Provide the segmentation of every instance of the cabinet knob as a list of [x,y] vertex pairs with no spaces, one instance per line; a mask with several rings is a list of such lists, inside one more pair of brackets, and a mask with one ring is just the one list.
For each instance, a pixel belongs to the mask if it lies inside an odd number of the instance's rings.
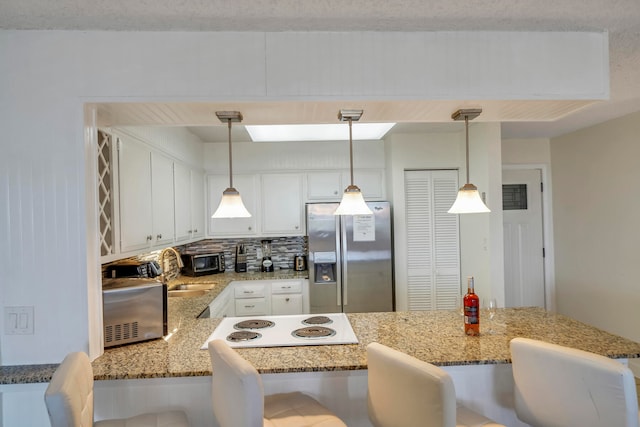
[[151,236],[153,235],[147,235],[146,239],[147,241],[151,241],[153,237]]
[[162,234],[158,234],[157,237],[158,240],[162,239]]
[[298,230],[299,228],[298,224],[297,226],[296,224],[295,229]]
[[196,233],[199,231],[196,229],[194,229],[193,232]]
[[188,230],[187,233],[190,234],[194,231],[191,230]]
[[338,195],[338,191],[336,191],[338,190],[334,191],[334,195]]
[[251,231],[252,229],[251,225],[250,227],[249,225],[248,230]]
[[290,298],[285,298],[285,301],[288,302],[290,301]]

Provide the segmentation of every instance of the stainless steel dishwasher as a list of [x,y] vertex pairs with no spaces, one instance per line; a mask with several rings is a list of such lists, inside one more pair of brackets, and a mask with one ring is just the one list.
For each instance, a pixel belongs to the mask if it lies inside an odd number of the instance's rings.
[[108,347],[159,338],[167,334],[167,286],[158,280],[143,278],[120,278],[118,279],[103,279],[103,306],[104,348]]

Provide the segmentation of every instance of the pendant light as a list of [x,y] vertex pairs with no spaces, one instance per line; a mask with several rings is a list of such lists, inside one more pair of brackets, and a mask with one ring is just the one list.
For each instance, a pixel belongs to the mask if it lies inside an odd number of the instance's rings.
[[339,110],[338,119],[342,121],[348,121],[349,125],[349,138],[350,160],[350,184],[345,190],[340,204],[333,215],[371,215],[373,214],[365,202],[362,194],[360,188],[354,185],[353,172],[352,122],[360,119],[364,110]]
[[236,218],[251,217],[251,215],[245,207],[238,191],[233,187],[231,134],[232,122],[241,122],[243,118],[242,114],[237,111],[220,111],[215,114],[222,123],[226,122],[228,126],[229,160],[229,187],[224,191],[219,206],[211,218]]
[[480,196],[477,187],[470,183],[469,176],[469,121],[479,116],[482,111],[481,109],[460,109],[452,114],[452,119],[457,121],[464,119],[465,123],[466,139],[466,173],[467,177],[466,184],[460,188],[455,201],[447,213],[479,213],[490,212],[489,208],[485,205]]

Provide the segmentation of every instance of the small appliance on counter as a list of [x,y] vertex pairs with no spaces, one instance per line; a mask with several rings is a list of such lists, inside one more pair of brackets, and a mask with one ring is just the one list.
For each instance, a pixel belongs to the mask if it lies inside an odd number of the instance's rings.
[[127,278],[103,279],[103,310],[104,344],[105,348],[113,346],[160,338],[167,334],[167,285],[155,279],[135,277]]
[[298,254],[294,256],[294,270],[297,271],[305,271],[307,268],[307,261],[306,256],[301,254]]
[[157,261],[150,261],[148,262],[124,262],[116,264],[111,264],[106,267],[105,277],[114,279],[119,278],[137,277],[138,278],[154,278],[160,276],[163,272]]
[[225,272],[225,263],[224,252],[216,252],[218,253],[202,254],[182,254],[181,257],[184,265],[182,269],[182,273],[188,276],[198,276],[221,273]]
[[262,240],[261,243],[262,250],[262,254],[261,271],[264,272],[273,272],[274,268],[272,260],[272,251],[271,240]]
[[244,244],[238,244],[236,247],[235,271],[235,272],[239,273],[243,272],[247,272],[247,258],[246,249]]

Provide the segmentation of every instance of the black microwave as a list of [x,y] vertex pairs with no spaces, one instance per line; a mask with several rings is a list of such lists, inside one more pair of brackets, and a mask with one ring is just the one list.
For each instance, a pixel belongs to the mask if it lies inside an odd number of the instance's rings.
[[217,252],[219,253],[205,254],[182,254],[181,256],[184,266],[182,270],[183,274],[190,276],[200,276],[225,272],[225,261],[223,252]]

